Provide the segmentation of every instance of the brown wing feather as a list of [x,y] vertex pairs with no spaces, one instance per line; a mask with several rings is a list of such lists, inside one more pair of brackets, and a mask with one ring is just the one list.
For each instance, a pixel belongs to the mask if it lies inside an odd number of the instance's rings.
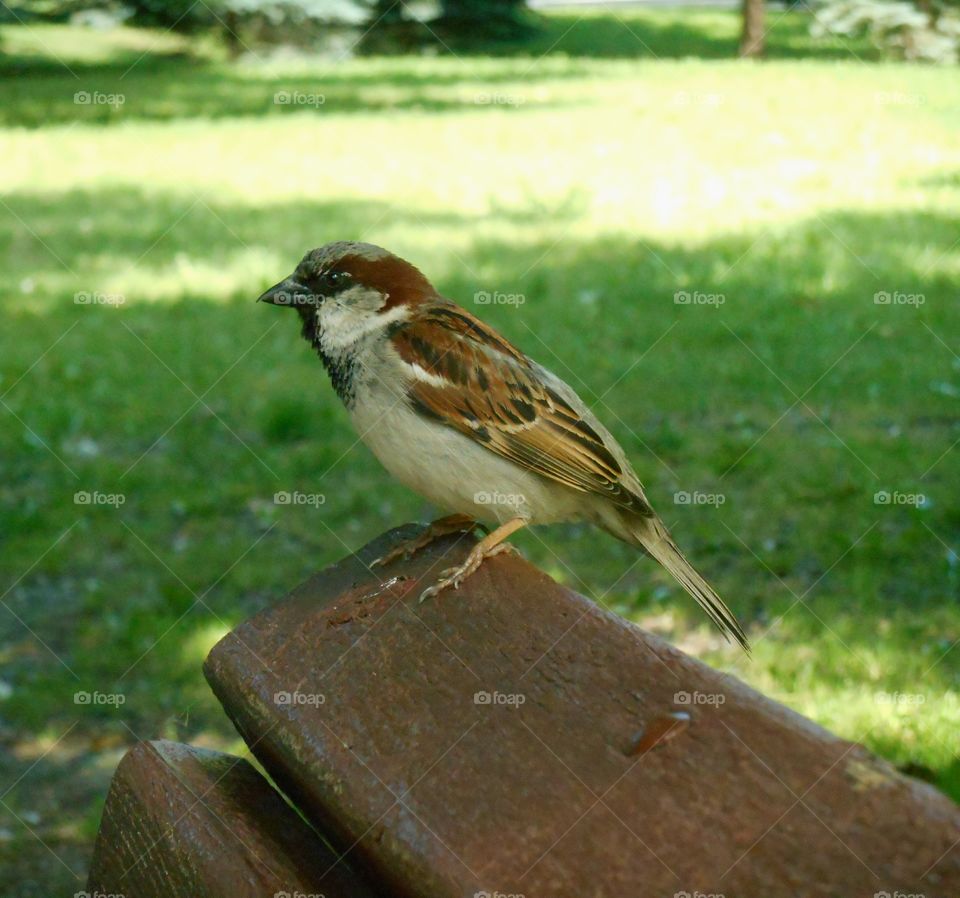
[[393,345],[405,362],[419,366],[429,374],[444,380],[443,384],[418,379],[407,392],[412,405],[420,414],[459,430],[499,454],[539,474],[577,490],[603,495],[619,506],[645,516],[654,514],[645,499],[622,484],[622,468],[594,428],[560,395],[539,377],[534,363],[485,324],[452,303],[441,302],[420,309],[414,319],[400,326],[392,336]]

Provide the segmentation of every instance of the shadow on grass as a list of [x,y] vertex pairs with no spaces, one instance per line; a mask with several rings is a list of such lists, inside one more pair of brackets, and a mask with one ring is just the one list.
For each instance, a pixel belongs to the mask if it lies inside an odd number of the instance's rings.
[[[77,79],[65,72],[36,77],[0,88],[0,126],[42,127],[60,123],[110,125],[132,120],[216,119],[242,117],[270,117],[311,112],[315,114],[387,112],[411,110],[430,112],[499,110],[505,105],[490,101],[491,88],[503,83],[521,82],[525,89],[535,82],[577,76],[577,71],[522,75],[520,70],[469,75],[419,73],[390,69],[378,74],[349,75],[342,73],[300,71],[289,75],[256,74],[227,66],[194,61],[178,62],[155,60],[148,66],[137,66],[131,70],[111,64],[92,65],[78,72]],[[524,96],[525,107],[558,108],[568,104],[559,100]]]
[[[0,89],[0,125],[34,127],[64,122],[111,124],[132,119],[171,119],[285,115],[316,107],[319,113],[412,110],[435,112],[502,108],[480,98],[507,84],[523,92],[526,106],[559,107],[563,100],[539,98],[526,88],[543,82],[591,75],[602,60],[735,59],[740,19],[730,11],[657,9],[626,12],[622,15],[557,13],[542,18],[542,28],[535,39],[518,45],[498,45],[456,49],[461,61],[406,58],[367,60],[363,67],[334,65],[330,60],[284,62],[290,73],[277,75],[269,66],[222,64],[177,52],[137,52],[122,48],[106,61],[91,62],[12,52],[0,57],[0,75],[9,79]],[[876,51],[860,42],[814,41],[809,35],[810,17],[800,12],[771,13],[767,56],[771,59],[876,59]],[[123,96],[121,101],[84,102],[78,95]],[[277,94],[295,94],[324,100],[276,102]],[[502,57],[497,61],[476,59],[483,55]]]
[[[0,203],[0,239],[6,247],[10,263],[31,273],[31,279],[53,278],[65,285],[73,282],[73,271],[98,271],[97,277],[111,278],[131,267],[165,269],[203,245],[206,263],[227,270],[239,252],[265,250],[278,251],[293,263],[308,249],[336,239],[358,239],[384,221],[432,230],[461,227],[467,223],[462,214],[443,211],[409,210],[383,202],[355,200],[340,203],[294,202],[248,206],[219,203],[210,197],[194,198],[122,187],[95,190],[73,190],[58,194],[36,193],[7,194]],[[499,206],[489,216],[507,226],[539,225],[546,218],[560,223],[574,220],[582,210],[581,198],[575,194],[557,205]],[[75,286],[75,290],[98,290],[97,283]],[[202,295],[203,284],[196,285],[198,295]]]
[[491,95],[505,84],[524,91],[524,106],[555,107],[566,105],[564,100],[538,98],[530,88],[542,82],[579,78],[591,72],[589,61],[548,60],[533,66],[529,60],[463,60],[391,57],[338,66],[333,60],[293,58],[274,65],[266,63],[227,64],[183,53],[118,51],[107,60],[88,61],[11,53],[0,55],[0,111],[0,126],[40,127],[60,123],[116,124],[133,119],[159,120],[269,117],[313,111],[317,114],[416,110],[430,112],[501,109],[509,103],[491,102]]
[[[81,859],[89,848],[91,793],[132,733],[226,743],[235,736],[202,680],[199,662],[216,635],[254,613],[321,566],[425,509],[359,449],[345,416],[286,311],[257,307],[252,299],[312,245],[394,225],[447,234],[473,225],[461,214],[413,215],[376,203],[193,204],[183,197],[118,188],[51,195],[15,194],[5,201],[45,244],[0,210],[11,331],[3,339],[0,373],[12,412],[2,431],[5,572],[13,583],[29,560],[42,559],[5,599],[13,613],[0,615],[0,647],[11,692],[1,708],[17,731],[3,742],[11,782],[30,765],[24,744],[69,728],[82,756],[103,759],[81,774],[58,752],[45,759],[4,799],[21,815],[42,806],[38,834],[55,849]],[[757,641],[756,662],[787,687],[802,690],[804,682],[896,692],[919,681],[932,696],[954,689],[960,661],[945,653],[960,634],[960,613],[943,547],[960,539],[955,464],[933,464],[958,434],[953,359],[926,328],[947,336],[960,325],[950,278],[952,222],[945,214],[836,213],[760,235],[730,235],[693,247],[611,237],[577,244],[475,242],[464,255],[415,258],[445,292],[467,305],[478,288],[524,295],[522,307],[470,307],[574,386],[618,435],[679,540],[722,590]],[[578,528],[563,528],[521,541],[529,557],[570,582],[637,614],[670,614],[678,634],[702,621],[662,574],[612,539]],[[121,308],[73,303],[73,297],[127,271],[137,274]],[[14,839],[3,846],[21,869],[49,869],[47,852],[11,817]],[[877,505],[872,496],[881,490],[922,490],[934,499],[929,508]],[[271,498],[279,489],[327,493],[322,507],[278,506]],[[723,492],[724,506],[706,509],[670,502],[677,490]],[[76,689],[126,694],[123,708],[74,705]],[[872,295],[883,289],[925,294],[922,307],[876,305]],[[927,747],[905,734],[881,746],[900,764]],[[77,506],[77,489],[124,494],[121,507]],[[956,797],[956,771],[922,756],[918,761]],[[674,302],[676,291],[724,296],[722,306]],[[499,211],[504,226],[535,222],[544,210]],[[243,283],[215,279],[240,271]],[[75,884],[58,869],[55,884]]]
[[[705,7],[665,8],[624,8],[618,12],[588,8],[556,11],[533,18],[536,27],[527,39],[486,43],[447,37],[442,47],[458,55],[527,56],[534,58],[553,56],[596,59],[737,59],[741,23],[739,11]],[[768,11],[765,33],[767,59],[855,59],[859,61],[874,61],[880,58],[878,51],[865,39],[815,38],[809,33],[814,15],[801,9]]]

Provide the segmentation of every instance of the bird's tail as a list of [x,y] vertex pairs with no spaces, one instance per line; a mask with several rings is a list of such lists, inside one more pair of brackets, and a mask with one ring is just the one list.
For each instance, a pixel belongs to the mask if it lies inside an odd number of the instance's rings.
[[638,543],[674,577],[699,604],[727,639],[734,638],[749,655],[750,649],[748,639],[736,618],[713,588],[689,563],[675,543],[665,525],[656,516],[631,521],[629,531],[634,540]]

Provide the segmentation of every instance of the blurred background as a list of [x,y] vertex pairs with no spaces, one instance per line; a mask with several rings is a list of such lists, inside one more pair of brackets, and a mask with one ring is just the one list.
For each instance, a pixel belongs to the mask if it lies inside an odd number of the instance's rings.
[[960,80],[957,76],[960,6],[942,1],[827,0],[822,3],[523,3],[518,0],[285,0],[33,0],[3,6],[0,30],[0,278],[5,324],[0,330],[0,894],[41,897],[81,890],[110,774],[135,739],[167,737],[246,754],[201,677],[200,663],[216,639],[314,572],[391,527],[433,511],[386,475],[361,444],[291,315],[252,302],[313,247],[335,239],[367,239],[411,259],[440,287],[572,384],[619,438],[678,540],[740,616],[755,646],[752,661],[726,644],[664,572],[614,540],[582,526],[551,527],[518,536],[523,553],[558,579],[960,799],[960,567],[957,562],[960,416]]

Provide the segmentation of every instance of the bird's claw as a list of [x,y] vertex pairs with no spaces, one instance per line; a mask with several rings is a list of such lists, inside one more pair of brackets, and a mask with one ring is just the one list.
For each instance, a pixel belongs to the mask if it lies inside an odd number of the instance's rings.
[[420,595],[418,600],[418,604],[422,604],[427,600],[436,596],[449,584],[442,584],[438,583],[425,589]]
[[421,604],[428,599],[436,596],[446,589],[451,587],[455,590],[459,588],[467,573],[462,568],[454,567],[443,570],[437,582],[423,591],[419,597],[418,604]]
[[420,596],[419,603],[437,595],[444,590],[452,586],[454,589],[458,589],[464,580],[472,575],[486,559],[505,552],[517,553],[515,549],[507,543],[502,543],[480,552],[472,551],[462,565],[446,569],[440,573],[440,577],[436,583],[423,591]]

